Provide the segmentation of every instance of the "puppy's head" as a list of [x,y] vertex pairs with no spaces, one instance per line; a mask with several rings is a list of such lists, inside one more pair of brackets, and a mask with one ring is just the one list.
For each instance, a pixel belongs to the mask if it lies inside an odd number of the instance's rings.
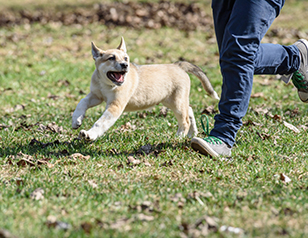
[[129,57],[126,52],[126,47],[123,36],[120,44],[116,49],[112,49],[104,51],[100,49],[92,42],[92,55],[95,62],[96,68],[99,73],[101,78],[104,79],[107,84],[121,86],[125,81],[126,76],[129,70]]

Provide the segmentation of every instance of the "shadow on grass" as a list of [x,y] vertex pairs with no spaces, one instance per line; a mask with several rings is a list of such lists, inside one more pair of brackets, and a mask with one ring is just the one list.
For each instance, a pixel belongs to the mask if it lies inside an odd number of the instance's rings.
[[19,152],[39,158],[55,157],[58,158],[65,157],[71,155],[75,153],[80,153],[84,155],[96,156],[103,156],[107,157],[122,156],[126,157],[129,156],[133,156],[140,157],[150,155],[157,157],[161,153],[167,150],[186,150],[190,146],[188,141],[179,142],[175,143],[166,142],[162,142],[155,144],[147,144],[139,147],[130,151],[123,150],[121,151],[115,148],[108,149],[104,151],[96,147],[96,148],[89,146],[92,142],[89,142],[75,138],[70,141],[64,141],[56,140],[49,142],[45,143],[34,138],[27,144],[18,144],[14,147],[10,147],[2,148],[0,155],[3,158],[12,155],[17,155]]

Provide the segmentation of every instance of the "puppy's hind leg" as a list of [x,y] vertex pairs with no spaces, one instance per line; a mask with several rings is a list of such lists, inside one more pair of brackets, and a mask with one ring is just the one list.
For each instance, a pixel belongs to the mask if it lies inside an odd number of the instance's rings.
[[184,116],[180,114],[175,113],[175,115],[178,121],[178,130],[176,134],[177,136],[181,137],[185,137],[188,133],[190,127],[190,123],[189,118],[188,116]]
[[190,123],[189,116],[188,107],[186,107],[182,105],[181,107],[177,107],[174,105],[165,105],[173,111],[178,122],[178,129],[176,135],[180,137],[183,137],[187,135],[190,127]]
[[198,130],[197,128],[195,119],[193,111],[191,107],[189,105],[189,111],[188,111],[190,123],[190,127],[188,133],[188,137],[192,138],[193,137],[197,135],[198,134]]

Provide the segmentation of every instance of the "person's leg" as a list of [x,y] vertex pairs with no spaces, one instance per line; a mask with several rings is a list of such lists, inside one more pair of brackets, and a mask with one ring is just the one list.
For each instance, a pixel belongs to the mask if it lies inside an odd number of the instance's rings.
[[212,6],[214,25],[216,37],[216,38],[219,50],[221,49],[221,47],[224,35],[225,29],[227,25],[230,18],[235,0],[222,0],[224,1],[218,0],[212,0]]
[[237,132],[242,124],[241,120],[246,113],[248,107],[253,81],[253,77],[255,69],[255,63],[261,40],[274,20],[277,16],[283,6],[284,0],[235,0],[233,5],[232,10],[224,31],[222,41],[220,44],[220,63],[223,80],[221,99],[219,103],[219,114],[215,116],[215,125],[210,135],[220,139],[230,146],[233,146]]
[[281,74],[279,75],[289,74],[295,72],[299,68],[300,62],[299,49],[294,45],[287,46],[276,44],[260,44],[254,62],[254,75],[261,74],[266,74],[270,75]]
[[[294,72],[298,66],[299,62],[299,56],[298,49],[295,45],[287,46],[280,45],[276,44],[261,44],[256,54],[255,59],[254,65],[255,69],[254,74],[287,74],[291,71]],[[222,42],[224,35],[225,29],[227,25],[230,18],[235,0],[227,0],[221,1],[213,0],[212,3],[214,24],[216,37],[219,50],[221,49]],[[278,14],[280,9],[278,9],[277,14]]]
[[[212,2],[214,23],[220,56],[220,64],[223,81],[221,99],[219,103],[219,114],[215,116],[215,123],[209,137],[203,139],[196,137],[191,140],[191,147],[201,153],[213,156],[222,155],[231,155],[231,148],[235,141],[236,134],[242,124],[242,119],[247,112],[253,81],[253,77],[254,73],[269,71],[274,72],[273,68],[283,73],[294,69],[286,69],[280,64],[288,65],[293,63],[288,62],[289,58],[286,53],[287,49],[280,48],[283,53],[278,53],[277,47],[273,45],[273,51],[277,52],[273,57],[267,58],[263,55],[265,48],[270,45],[260,45],[261,40],[274,20],[278,15],[284,3],[284,0],[231,0],[227,1],[213,0]],[[288,50],[293,50],[290,46]]]
[[[230,18],[235,0],[212,0],[212,6],[214,23],[216,38],[219,50],[220,51],[224,37],[225,30]],[[194,137],[191,141],[191,145],[193,149],[203,154],[209,155],[214,157],[223,154],[228,156],[231,155],[231,149],[226,144],[222,144],[220,140],[214,137],[208,137],[204,139],[198,137]]]

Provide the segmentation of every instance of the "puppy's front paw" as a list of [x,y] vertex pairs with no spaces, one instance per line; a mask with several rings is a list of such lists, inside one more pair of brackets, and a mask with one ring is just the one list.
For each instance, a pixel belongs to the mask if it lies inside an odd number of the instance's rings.
[[80,127],[81,123],[79,124],[75,121],[76,122],[72,122],[72,128],[74,129],[78,129]]
[[76,119],[74,117],[72,120],[72,127],[73,129],[77,129],[81,126],[82,122],[82,117],[80,117]]
[[94,134],[89,131],[81,130],[79,134],[79,138],[82,139],[89,141],[94,141],[97,137],[96,135],[92,135]]

